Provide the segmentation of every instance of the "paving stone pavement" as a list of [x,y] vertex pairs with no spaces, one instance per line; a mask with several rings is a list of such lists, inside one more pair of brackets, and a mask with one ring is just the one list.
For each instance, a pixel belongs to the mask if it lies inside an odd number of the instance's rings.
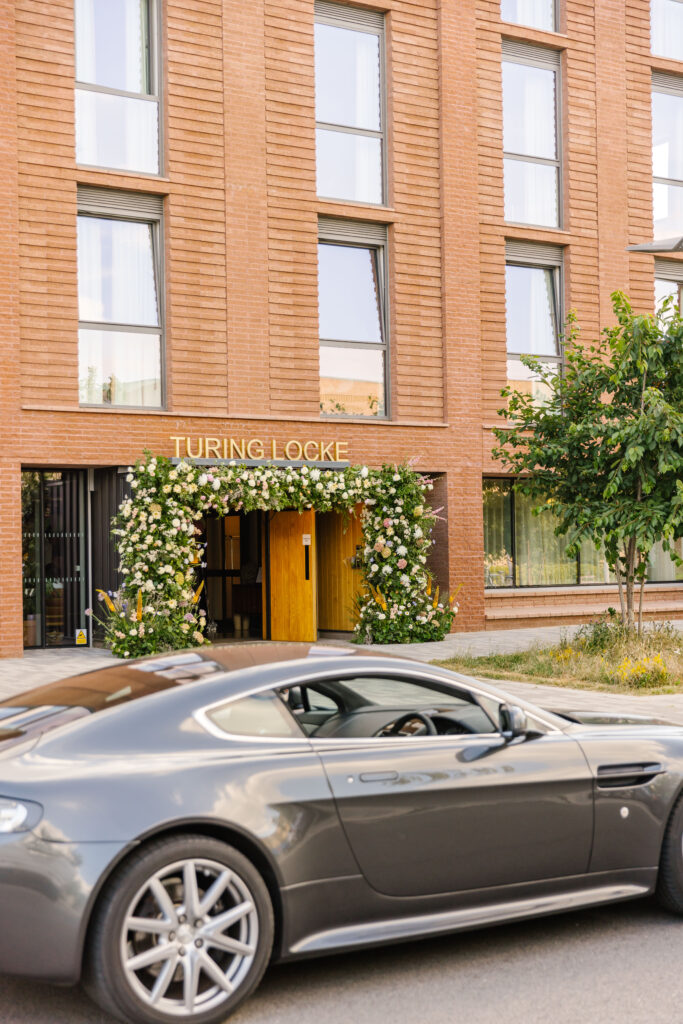
[[[654,716],[683,725],[683,694],[647,695],[622,695],[501,680],[488,682],[520,698],[550,709],[579,710],[588,709],[641,714]],[[374,645],[371,650],[399,654],[426,662],[447,659],[457,654],[482,655],[496,653],[508,653],[527,649],[534,645],[548,646],[558,642],[563,635],[572,636],[578,626],[554,626],[540,628],[490,631],[452,634],[441,642],[409,645]],[[91,648],[79,649],[28,650],[22,658],[0,659],[0,700],[22,691],[82,672],[91,671],[113,663],[112,655],[104,650]],[[683,633],[683,620],[672,624]]]

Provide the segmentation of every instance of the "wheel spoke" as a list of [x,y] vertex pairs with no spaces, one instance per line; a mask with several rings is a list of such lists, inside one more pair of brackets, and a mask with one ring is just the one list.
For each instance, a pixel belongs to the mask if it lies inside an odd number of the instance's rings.
[[172,921],[166,919],[131,917],[126,921],[126,929],[130,931],[154,934],[160,935],[169,933],[174,926]]
[[166,889],[158,878],[153,878],[150,883],[150,889],[159,907],[167,919],[175,924],[177,921],[177,915],[176,910],[169,894]]
[[134,972],[144,968],[175,956],[175,947],[168,943],[156,945],[147,950],[128,959],[125,965],[126,969]]
[[252,902],[248,900],[241,903],[227,911],[210,919],[201,930],[201,935],[212,936],[223,931],[251,912],[254,908]]
[[159,974],[150,994],[151,1004],[156,1005],[159,1001],[166,993],[176,970],[179,957],[176,955],[166,961]]
[[232,872],[226,869],[218,876],[204,895],[199,904],[199,917],[204,916],[209,913],[212,908],[224,892],[232,877]]
[[184,888],[184,900],[185,912],[190,919],[196,918],[199,914],[199,898],[196,869],[194,861],[188,861],[184,866],[183,870]]
[[248,944],[221,934],[208,936],[206,939],[207,944],[223,951],[237,955],[246,956],[250,956],[254,954],[255,950],[254,946]]
[[218,985],[225,991],[229,993],[233,992],[233,986],[224,973],[211,957],[204,953],[201,955],[201,965],[206,974]]
[[183,987],[184,1009],[190,1013],[194,1012],[195,1001],[198,988],[200,969],[199,958],[190,954],[183,961],[183,970],[184,974]]

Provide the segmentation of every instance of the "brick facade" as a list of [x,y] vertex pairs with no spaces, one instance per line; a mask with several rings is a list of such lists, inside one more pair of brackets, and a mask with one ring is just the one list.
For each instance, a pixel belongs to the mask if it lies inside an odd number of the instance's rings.
[[[314,0],[166,0],[162,5],[162,126],[165,172],[160,177],[77,168],[74,152],[74,17],[72,0],[0,0],[0,252],[2,479],[0,502],[0,655],[22,651],[19,466],[84,467],[128,465],[145,449],[172,455],[171,435],[297,438],[345,441],[353,463],[416,458],[418,468],[439,473],[439,504],[447,504],[447,524],[439,528],[450,563],[440,573],[463,585],[458,629],[547,620],[538,607],[561,606],[564,619],[599,600],[571,587],[562,595],[484,594],[481,478],[494,471],[491,430],[506,374],[504,239],[552,241],[565,247],[566,306],[575,306],[587,337],[609,320],[609,292],[617,286],[628,290],[638,308],[652,308],[653,258],[624,252],[627,244],[651,239],[650,71],[682,69],[650,54],[648,0],[563,0],[560,33],[546,33],[501,23],[497,0],[368,0],[363,7],[386,11],[389,196],[386,208],[319,200],[316,195],[313,25]],[[166,409],[158,412],[79,410],[76,251],[76,184],[154,192],[165,197]],[[374,423],[322,419],[319,412],[316,242],[318,215],[387,223],[389,243],[391,421]],[[564,229],[508,227],[503,220],[501,38],[534,42],[562,52]],[[681,590],[657,591],[661,609],[683,605]]]

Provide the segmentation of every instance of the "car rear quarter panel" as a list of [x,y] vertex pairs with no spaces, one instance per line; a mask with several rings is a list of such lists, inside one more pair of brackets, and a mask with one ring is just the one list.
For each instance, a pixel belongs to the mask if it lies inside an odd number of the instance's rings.
[[[658,866],[664,832],[672,809],[683,787],[683,730],[672,727],[627,727],[607,726],[583,730],[572,730],[583,750],[594,776],[595,806],[594,838],[590,869],[594,872]],[[660,764],[663,771],[644,783],[605,788],[600,782],[597,771],[602,766]]]

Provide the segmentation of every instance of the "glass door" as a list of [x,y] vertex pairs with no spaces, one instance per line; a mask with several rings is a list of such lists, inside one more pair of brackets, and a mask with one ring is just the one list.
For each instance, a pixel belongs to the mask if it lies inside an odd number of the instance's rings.
[[87,629],[85,614],[87,576],[86,567],[86,537],[85,472],[77,470],[45,471],[35,470],[22,473],[22,515],[24,618],[24,647],[74,646],[77,630]]

